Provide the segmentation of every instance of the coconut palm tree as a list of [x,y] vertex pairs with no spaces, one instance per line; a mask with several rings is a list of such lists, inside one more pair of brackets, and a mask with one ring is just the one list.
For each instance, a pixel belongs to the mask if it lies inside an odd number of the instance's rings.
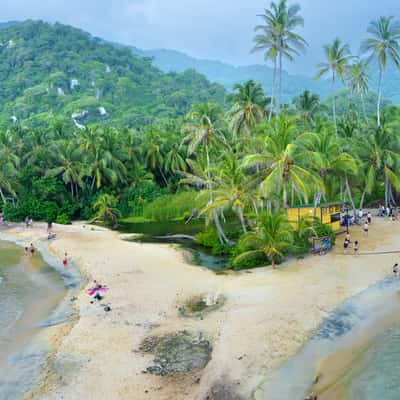
[[318,189],[322,190],[322,183],[320,178],[304,166],[311,161],[305,157],[299,144],[296,138],[296,130],[293,118],[282,115],[277,118],[271,126],[267,127],[267,133],[264,144],[264,150],[260,153],[247,156],[244,161],[244,166],[249,167],[259,165],[263,166],[256,175],[262,176],[262,182],[260,187],[263,192],[263,197],[267,198],[273,194],[282,195],[282,205],[285,210],[288,205],[288,190],[293,190],[307,202],[308,197],[311,191]]
[[304,19],[299,14],[301,7],[297,4],[288,5],[286,0],[280,0],[279,3],[272,2],[269,10],[265,9],[263,14],[259,15],[263,20],[264,24],[255,27],[256,32],[260,32],[254,38],[255,45],[252,51],[263,51],[265,54],[265,61],[273,60],[274,64],[273,83],[272,87],[271,108],[269,118],[271,118],[275,91],[277,65],[279,62],[279,95],[277,104],[278,112],[282,101],[282,85],[283,57],[292,62],[295,57],[305,50],[307,43],[299,34],[295,33],[296,28],[304,25]]
[[239,245],[244,251],[234,259],[233,265],[255,256],[264,255],[270,259],[273,268],[275,269],[277,261],[281,259],[284,255],[284,252],[291,247],[293,239],[293,231],[292,227],[288,221],[286,214],[282,213],[275,214],[267,212],[261,216],[256,231],[247,233],[241,240]]
[[266,111],[267,100],[261,85],[252,80],[248,80],[243,84],[235,84],[233,88],[234,92],[227,96],[227,102],[234,103],[227,115],[231,122],[231,128],[236,138],[241,133],[250,134],[252,128],[264,118]]
[[360,96],[363,113],[364,119],[368,124],[368,120],[365,107],[365,96],[368,93],[370,84],[370,78],[368,72],[368,63],[362,59],[358,58],[354,63],[349,66],[346,76],[347,83],[352,94]]
[[117,199],[113,196],[109,194],[102,194],[96,201],[93,206],[93,208],[96,213],[97,218],[101,218],[105,224],[108,220],[114,224],[119,216],[120,216],[120,212],[117,207]]
[[316,94],[311,94],[309,90],[305,90],[303,93],[293,99],[293,103],[299,115],[301,120],[308,124],[315,126],[315,117],[321,105],[320,102],[320,97]]
[[359,137],[360,149],[360,157],[368,167],[367,177],[366,181],[367,187],[366,186],[367,193],[371,193],[380,176],[384,178],[385,206],[387,207],[391,199],[391,186],[400,192],[400,181],[398,168],[400,160],[400,143],[397,135],[397,131],[393,129],[384,119],[381,119],[381,125],[370,129],[366,137]]
[[85,167],[82,161],[83,157],[81,150],[73,141],[63,140],[55,143],[52,153],[55,154],[54,159],[54,167],[47,170],[45,176],[60,176],[65,184],[70,186],[71,195],[72,199],[78,196],[78,187],[83,187],[83,176],[85,173]]
[[17,176],[17,173],[19,165],[19,159],[14,153],[11,149],[3,145],[0,145],[0,197],[3,203],[6,204],[6,197],[5,193],[8,193],[16,198],[16,193],[14,187]]
[[[218,106],[212,103],[196,104],[189,114],[187,119],[189,120],[187,124],[183,126],[182,131],[186,135],[180,145],[188,144],[188,157],[192,156],[199,146],[203,146],[206,156],[207,188],[210,194],[209,204],[214,203],[214,198],[212,190],[211,163],[210,158],[210,145],[215,142],[224,142],[225,140],[220,124],[221,118],[221,111]],[[227,237],[223,231],[216,208],[213,213],[213,217],[217,230],[220,242],[229,244],[233,243]]]
[[380,110],[382,94],[382,83],[388,60],[392,60],[397,67],[400,68],[400,22],[391,17],[381,17],[377,20],[371,22],[367,30],[371,37],[364,40],[361,46],[361,51],[369,56],[370,61],[374,58],[378,60],[379,70],[378,95],[377,106],[377,123],[379,127],[381,123],[381,112]]
[[254,210],[257,214],[257,207],[254,198],[249,177],[245,175],[244,171],[241,167],[240,163],[235,154],[228,152],[225,156],[223,161],[218,167],[219,173],[216,177],[213,192],[214,190],[214,202],[206,207],[202,212],[209,212],[216,208],[219,209],[230,209],[234,211],[238,217],[242,227],[243,232],[247,234],[247,228],[244,216],[245,209],[252,204]]
[[346,44],[342,44],[340,40],[336,38],[331,45],[323,45],[326,61],[318,64],[318,71],[315,79],[319,79],[323,76],[330,75],[332,84],[332,93],[333,97],[332,102],[332,110],[335,133],[337,134],[336,104],[336,96],[334,92],[337,79],[340,79],[343,83],[344,76],[347,70],[348,64],[350,57],[350,47]]

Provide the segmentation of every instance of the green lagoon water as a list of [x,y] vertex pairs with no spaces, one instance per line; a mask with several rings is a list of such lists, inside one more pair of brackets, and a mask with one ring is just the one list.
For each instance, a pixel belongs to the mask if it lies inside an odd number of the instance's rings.
[[0,400],[16,400],[34,386],[46,364],[46,359],[49,349],[49,345],[46,339],[46,326],[57,324],[56,320],[51,316],[64,299],[67,292],[64,283],[59,272],[47,265],[39,254],[32,256],[24,256],[21,248],[6,242],[0,241],[0,372]]

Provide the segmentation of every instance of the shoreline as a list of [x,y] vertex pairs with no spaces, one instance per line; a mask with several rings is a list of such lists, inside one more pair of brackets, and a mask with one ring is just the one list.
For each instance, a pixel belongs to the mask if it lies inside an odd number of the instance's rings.
[[[218,399],[222,392],[238,400],[254,398],[263,400],[267,398],[263,388],[271,373],[300,350],[325,319],[337,306],[386,277],[396,256],[392,254],[376,256],[343,256],[340,244],[326,256],[309,256],[300,260],[289,260],[275,271],[265,268],[219,276],[201,267],[188,265],[181,252],[167,245],[140,244],[123,241],[118,233],[80,223],[69,226],[55,225],[57,238],[48,248],[55,256],[67,251],[82,274],[110,287],[104,300],[111,305],[111,312],[105,313],[102,308],[90,303],[86,292],[81,288],[74,303],[79,316],[67,335],[61,337],[49,374],[57,379],[47,379],[41,385],[39,400],[55,400],[62,397],[74,400],[91,396],[97,399],[117,398],[122,399],[189,400]],[[152,356],[137,351],[144,339],[178,332],[183,330],[204,334],[212,343],[212,357],[204,369],[175,377],[162,377],[143,372],[152,362]],[[353,240],[360,238],[362,249],[375,250],[391,250],[400,244],[396,234],[400,232],[400,224],[375,220],[369,238],[363,238],[361,229],[352,231]],[[188,299],[201,294],[223,295],[225,299],[222,307],[199,318],[183,318],[178,310]],[[22,241],[26,233],[23,228],[11,227],[8,231]],[[30,232],[37,237],[45,235],[35,227]]]
[[43,261],[47,265],[57,273],[65,290],[65,294],[46,317],[40,321],[37,327],[39,330],[29,343],[27,348],[38,346],[42,348],[38,343],[43,342],[43,347],[42,351],[46,352],[45,359],[45,365],[42,370],[38,373],[38,378],[35,383],[28,391],[24,393],[21,399],[32,399],[39,395],[42,382],[49,380],[52,374],[52,364],[58,349],[64,337],[68,335],[72,328],[79,318],[79,314],[75,308],[71,299],[78,291],[83,280],[80,276],[80,272],[66,275],[59,266],[60,262],[56,258],[49,250],[49,243],[42,241],[38,242],[37,238],[27,237],[23,240],[20,236],[9,234],[9,231],[18,227],[16,224],[12,224],[6,228],[0,229],[0,240],[4,242],[8,242],[18,247],[24,247],[28,241],[35,242],[35,247]]

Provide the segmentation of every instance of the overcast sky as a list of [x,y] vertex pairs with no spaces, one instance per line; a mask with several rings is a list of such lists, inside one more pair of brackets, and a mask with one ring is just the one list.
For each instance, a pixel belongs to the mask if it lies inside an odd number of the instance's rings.
[[[253,28],[258,22],[257,15],[271,2],[263,0],[0,0],[0,20],[5,21],[10,20],[41,19],[52,22],[57,21],[84,29],[97,36],[110,40],[143,48],[169,48],[183,51],[195,57],[217,59],[237,65],[263,62],[262,54],[251,55],[249,51],[252,46]],[[400,0],[299,0],[305,20],[305,27],[299,31],[306,38],[310,46],[306,55],[292,65],[285,66],[290,71],[314,75],[315,65],[321,59],[321,46],[337,36],[351,44],[353,52],[357,52],[360,40],[365,36],[366,27],[369,21],[381,15],[393,15],[400,18]]]

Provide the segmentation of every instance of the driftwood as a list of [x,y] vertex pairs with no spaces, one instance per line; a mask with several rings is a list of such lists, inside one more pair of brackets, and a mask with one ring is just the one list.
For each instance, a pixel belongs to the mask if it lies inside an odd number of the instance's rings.
[[195,237],[193,236],[181,234],[174,234],[174,235],[156,236],[155,237],[155,238],[160,239],[183,239],[188,240],[195,241]]

